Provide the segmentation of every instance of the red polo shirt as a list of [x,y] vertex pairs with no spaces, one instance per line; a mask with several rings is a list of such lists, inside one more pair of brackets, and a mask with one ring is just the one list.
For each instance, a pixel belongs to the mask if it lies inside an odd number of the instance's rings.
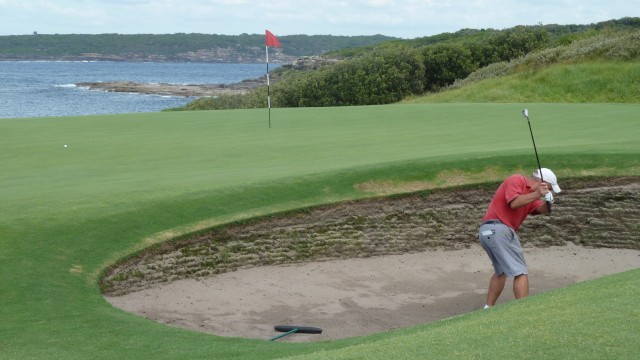
[[537,209],[543,201],[539,199],[528,204],[516,209],[512,209],[508,204],[520,195],[526,194],[534,192],[531,186],[528,178],[522,175],[517,174],[509,177],[503,182],[497,190],[482,220],[482,221],[498,219],[504,224],[512,228],[517,231],[520,226],[529,214],[538,215]]

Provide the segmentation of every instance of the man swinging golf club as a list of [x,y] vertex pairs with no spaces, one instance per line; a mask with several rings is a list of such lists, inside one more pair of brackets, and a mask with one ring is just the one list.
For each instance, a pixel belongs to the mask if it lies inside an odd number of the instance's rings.
[[[550,169],[542,168],[535,171],[528,177],[518,174],[508,177],[498,188],[483,218],[479,231],[479,239],[482,246],[490,258],[494,268],[494,273],[491,278],[486,300],[485,308],[493,306],[502,292],[508,277],[514,277],[513,288],[515,298],[519,299],[528,296],[529,291],[528,270],[520,242],[516,232],[527,216],[548,213],[553,199],[550,187],[557,193],[561,191],[555,175]],[[545,198],[546,202],[541,200],[541,196]]]
[[478,235],[479,240],[482,246],[487,253],[494,267],[494,273],[491,277],[485,305],[485,309],[494,305],[503,290],[507,277],[514,277],[513,290],[516,300],[528,296],[529,291],[528,270],[520,242],[516,232],[528,215],[534,215],[550,213],[553,196],[549,187],[557,194],[561,191],[555,175],[550,169],[541,168],[526,108],[522,114],[527,118],[538,165],[538,169],[529,177],[519,174],[511,175],[498,188],[482,220]]

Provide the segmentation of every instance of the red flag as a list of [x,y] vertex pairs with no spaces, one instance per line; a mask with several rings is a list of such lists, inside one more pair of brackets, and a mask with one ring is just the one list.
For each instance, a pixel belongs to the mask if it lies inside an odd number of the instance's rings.
[[275,35],[274,35],[268,30],[266,30],[266,47],[273,46],[281,48],[281,46],[278,40]]

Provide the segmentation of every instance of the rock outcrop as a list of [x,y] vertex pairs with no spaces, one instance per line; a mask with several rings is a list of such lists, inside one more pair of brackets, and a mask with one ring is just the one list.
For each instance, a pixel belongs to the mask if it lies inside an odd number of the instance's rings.
[[185,84],[151,83],[139,83],[127,81],[101,82],[89,82],[77,83],[76,86],[88,88],[92,90],[101,90],[111,92],[118,92],[150,94],[192,97],[217,96],[224,94],[243,94],[255,88],[266,84],[266,77],[246,80],[238,83],[228,84]]

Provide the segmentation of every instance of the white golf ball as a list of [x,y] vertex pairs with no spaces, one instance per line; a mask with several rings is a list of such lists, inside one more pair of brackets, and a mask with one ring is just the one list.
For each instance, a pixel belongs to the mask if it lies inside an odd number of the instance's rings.
[[67,148],[69,146],[65,144],[64,147]]

